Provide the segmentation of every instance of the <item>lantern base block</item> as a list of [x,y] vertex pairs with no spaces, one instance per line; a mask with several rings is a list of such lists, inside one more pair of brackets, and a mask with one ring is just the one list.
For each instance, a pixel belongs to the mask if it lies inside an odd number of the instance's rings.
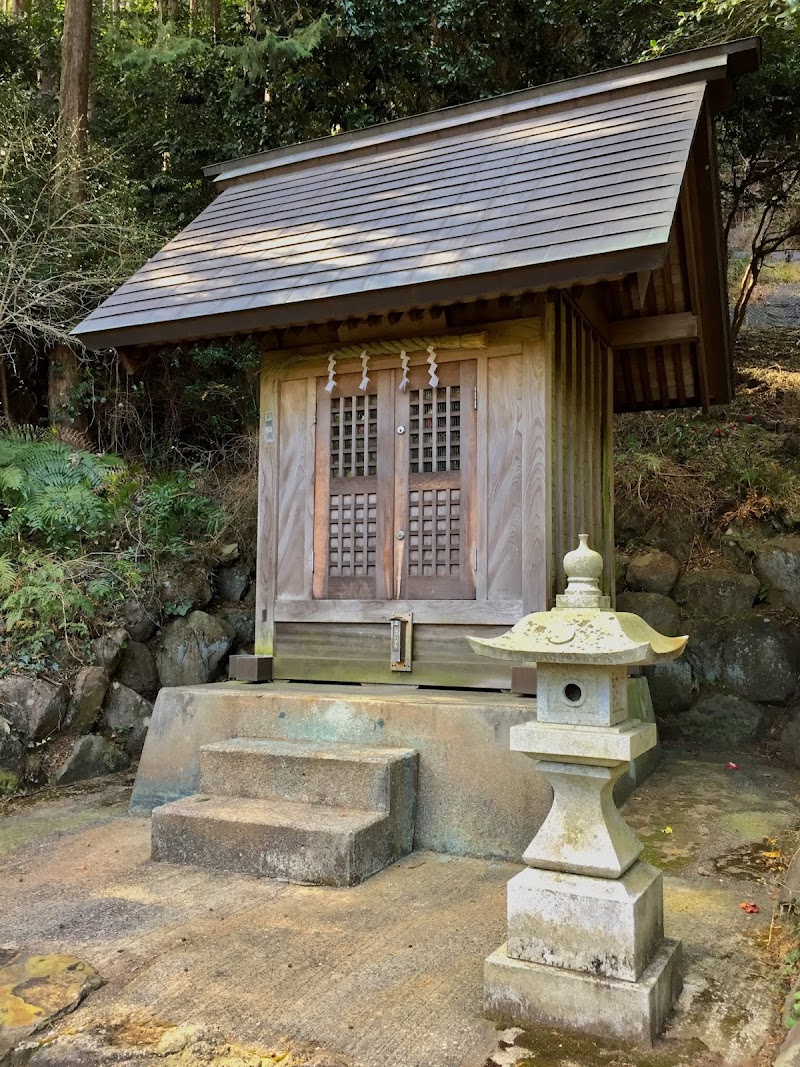
[[510,958],[505,943],[486,959],[484,969],[484,1015],[498,1023],[523,1027],[544,1026],[612,1040],[619,1040],[650,1047],[663,1029],[668,1015],[682,988],[681,959],[681,942],[666,939],[638,980],[634,982],[583,973]]

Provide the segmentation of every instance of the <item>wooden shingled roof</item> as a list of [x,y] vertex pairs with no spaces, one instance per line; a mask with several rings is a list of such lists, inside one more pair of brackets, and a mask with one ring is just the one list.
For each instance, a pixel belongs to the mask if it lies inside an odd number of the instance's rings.
[[300,145],[208,168],[222,191],[208,207],[77,327],[74,334],[90,347],[150,345],[340,319],[605,280],[663,268],[700,114],[725,106],[729,75],[755,67],[758,45],[751,40],[690,52]]

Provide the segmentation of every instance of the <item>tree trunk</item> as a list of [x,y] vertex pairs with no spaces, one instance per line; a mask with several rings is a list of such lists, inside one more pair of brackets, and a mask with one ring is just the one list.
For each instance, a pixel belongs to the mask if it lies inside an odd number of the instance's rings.
[[180,4],[179,0],[167,0],[167,9],[168,19],[174,23],[177,23],[180,13]]
[[189,32],[191,36],[197,31],[198,7],[198,0],[189,0]]
[[48,413],[50,423],[69,426],[82,431],[87,429],[87,414],[76,405],[74,392],[81,380],[80,364],[74,351],[68,345],[56,345],[50,357],[48,381]]
[[208,0],[209,19],[210,19],[215,37],[219,37],[221,17],[221,0]]
[[68,179],[68,197],[73,202],[81,201],[83,195],[82,170],[86,153],[87,123],[89,95],[92,26],[92,0],[66,0],[64,14],[59,95],[58,142],[59,160],[63,178]]

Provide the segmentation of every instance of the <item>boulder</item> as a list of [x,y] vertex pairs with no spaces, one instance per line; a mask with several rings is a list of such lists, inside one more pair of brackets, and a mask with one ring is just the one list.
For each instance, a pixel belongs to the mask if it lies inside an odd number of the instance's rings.
[[151,715],[153,707],[151,703],[133,690],[118,682],[113,682],[109,691],[103,711],[104,719],[109,728],[115,732],[126,733],[132,731],[145,719]]
[[774,539],[766,543],[758,549],[754,566],[755,575],[767,586],[770,603],[787,607],[800,614],[800,537],[788,536]]
[[790,721],[783,729],[780,742],[781,750],[781,754],[784,760],[791,765],[796,767],[800,767],[800,716]]
[[128,735],[125,741],[125,751],[132,760],[138,760],[142,752],[151,720],[151,716],[147,716],[135,725]]
[[212,587],[204,573],[187,573],[172,576],[161,583],[159,593],[160,599],[167,614],[175,616],[186,616],[190,610],[204,607],[211,601],[213,594]]
[[626,592],[619,595],[616,600],[616,607],[618,611],[631,613],[641,616],[648,624],[659,632],[667,636],[678,636],[682,634],[682,627],[680,611],[675,602],[665,595],[657,593],[635,592]]
[[716,686],[720,684],[722,672],[722,651],[725,639],[725,626],[719,622],[703,620],[693,620],[685,626],[689,632],[689,639],[683,658],[691,664],[694,677],[700,686]]
[[89,734],[77,739],[70,754],[58,769],[53,780],[59,784],[66,784],[109,774],[123,769],[131,763],[125,753],[98,734]]
[[[645,537],[647,543],[669,554],[682,563],[686,563],[690,557],[695,537],[695,527],[692,516],[681,511],[669,511],[661,519],[647,530]],[[639,530],[644,527],[640,525]]]
[[81,669],[75,679],[68,714],[68,720],[72,729],[83,734],[92,728],[97,719],[109,685],[109,676],[102,666],[89,666]]
[[217,573],[215,579],[217,594],[221,602],[237,603],[242,600],[250,584],[250,574],[247,568],[240,565],[222,567]]
[[753,739],[759,734],[765,722],[764,710],[749,701],[730,693],[718,692],[702,695],[695,705],[675,723],[676,728],[686,739],[735,746]]
[[742,614],[752,608],[760,589],[760,580],[753,575],[720,569],[709,569],[680,576],[672,595],[675,601],[682,606],[687,614],[715,619],[725,618]]
[[129,599],[122,604],[120,614],[126,630],[132,640],[138,642],[147,641],[156,631],[158,624],[158,611],[135,599]]
[[667,553],[653,548],[638,553],[631,559],[626,572],[626,581],[629,588],[635,591],[670,595],[676,583],[680,572],[680,565],[676,559]]
[[234,628],[223,620],[200,611],[194,611],[184,618],[176,619],[163,630],[156,656],[159,678],[162,686],[175,686],[199,684],[213,680],[219,672],[235,638]]
[[65,686],[51,683],[42,679],[13,675],[0,680],[0,713],[23,738],[30,740],[42,740],[59,728],[65,719],[69,694]]
[[95,664],[104,668],[110,676],[119,664],[124,649],[129,639],[127,632],[122,627],[107,632],[92,641],[92,648]]
[[615,586],[615,590],[618,595],[625,590],[625,586],[627,570],[631,560],[631,555],[618,549],[615,553],[614,562],[615,574],[614,572]]
[[117,676],[122,685],[145,697],[154,697],[158,687],[158,677],[154,657],[146,645],[137,641],[130,641],[124,651],[120,663]]
[[728,623],[722,654],[721,680],[725,687],[743,698],[758,703],[783,704],[791,697],[797,687],[800,658],[800,638],[795,627],[787,627],[773,619],[753,614],[742,619],[732,620]]
[[690,664],[682,658],[674,661],[646,668],[645,675],[648,681],[653,708],[658,718],[666,718],[685,712],[691,705],[696,691]]
[[16,792],[24,770],[25,750],[23,746],[11,732],[9,724],[4,718],[0,718],[0,795]]
[[224,605],[215,609],[213,617],[221,619],[227,624],[232,627],[235,633],[235,647],[253,648],[255,638],[255,610],[238,605]]

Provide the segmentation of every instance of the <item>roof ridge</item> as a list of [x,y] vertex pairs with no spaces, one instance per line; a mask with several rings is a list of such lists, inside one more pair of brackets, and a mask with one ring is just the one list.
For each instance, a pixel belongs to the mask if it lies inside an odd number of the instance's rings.
[[682,52],[630,65],[616,67],[589,74],[378,124],[341,134],[318,138],[216,164],[203,168],[205,176],[214,177],[215,183],[224,183],[266,172],[286,169],[322,159],[370,150],[381,145],[399,141],[433,136],[442,130],[492,121],[500,117],[546,108],[558,109],[582,97],[593,97],[620,92],[643,83],[673,81],[688,77],[709,80],[747,71],[757,65],[760,51],[760,39],[752,37]]

